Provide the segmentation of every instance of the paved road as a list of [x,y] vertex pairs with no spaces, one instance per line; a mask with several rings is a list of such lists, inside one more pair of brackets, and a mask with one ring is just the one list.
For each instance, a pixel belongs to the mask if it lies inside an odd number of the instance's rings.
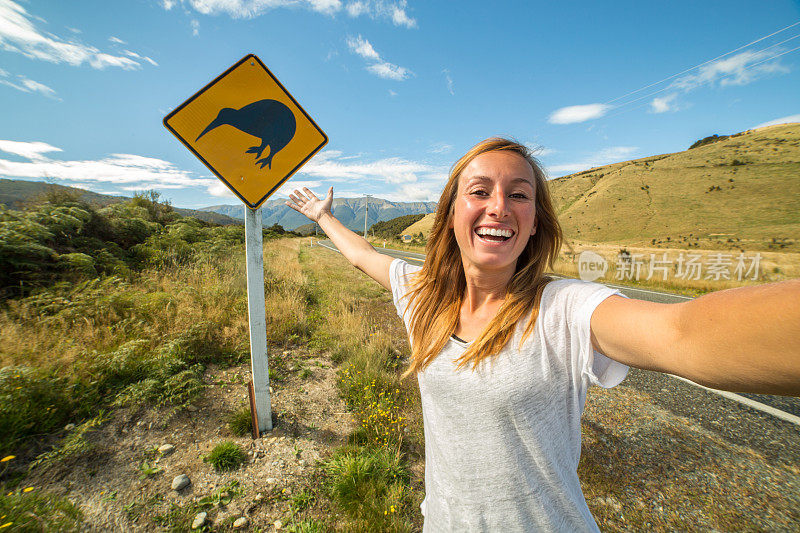
[[[779,425],[784,424],[789,428],[792,423],[796,424],[793,429],[796,430],[800,415],[800,398],[742,393],[733,394],[701,388],[696,384],[686,382],[694,387],[676,385],[679,378],[632,368],[625,383],[649,393],[665,397],[663,403],[673,409],[687,414],[695,408],[680,408],[680,403],[686,403],[685,391],[694,389],[693,394],[707,401],[714,395],[724,395],[723,402],[737,402],[742,409],[757,412],[760,420],[765,416],[765,409],[758,406],[760,404],[779,411],[767,413],[768,417],[781,417],[781,412],[790,416],[781,418]],[[609,287],[618,288],[622,293],[631,298],[663,303],[677,303],[692,299],[690,297],[605,283]],[[424,254],[378,247],[380,253],[405,260],[412,264],[422,265],[424,261]],[[330,240],[317,241],[325,247],[338,251]],[[751,400],[757,404],[748,404],[747,399]],[[675,394],[679,389],[683,394]]]

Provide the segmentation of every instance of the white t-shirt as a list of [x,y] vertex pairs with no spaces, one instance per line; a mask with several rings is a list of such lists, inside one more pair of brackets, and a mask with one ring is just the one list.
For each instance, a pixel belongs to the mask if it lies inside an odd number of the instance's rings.
[[[425,498],[421,506],[425,532],[514,531],[599,531],[582,494],[577,472],[581,447],[580,420],[589,384],[613,387],[625,378],[629,368],[593,350],[590,337],[590,318],[596,306],[607,297],[620,292],[599,284],[569,279],[552,281],[545,287],[534,331],[518,350],[527,316],[495,360],[487,359],[473,372],[471,364],[456,372],[454,363],[469,345],[452,338],[431,364],[417,376],[421,393],[425,441]],[[405,313],[408,304],[407,283],[419,268],[398,259],[391,262],[390,279],[394,303],[408,330],[411,311]]]

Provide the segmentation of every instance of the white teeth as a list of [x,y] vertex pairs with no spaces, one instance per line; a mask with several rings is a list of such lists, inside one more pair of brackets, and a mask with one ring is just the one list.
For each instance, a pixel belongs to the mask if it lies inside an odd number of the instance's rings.
[[479,235],[485,235],[500,236],[510,238],[514,233],[510,230],[506,230],[491,228],[478,228],[475,232]]

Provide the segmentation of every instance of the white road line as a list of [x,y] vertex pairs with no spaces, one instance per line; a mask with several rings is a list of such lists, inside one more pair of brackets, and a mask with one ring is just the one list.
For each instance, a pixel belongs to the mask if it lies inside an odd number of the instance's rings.
[[669,376],[680,380],[700,388],[738,402],[755,409],[769,414],[783,420],[800,426],[800,417],[791,414],[762,403],[732,392],[724,391],[706,387],[679,376],[668,374]]
[[341,254],[341,253],[338,249],[325,245],[318,241],[316,245],[321,246],[328,249]]
[[690,300],[694,299],[693,297],[689,297],[670,293],[663,293],[661,292],[642,289],[635,288],[627,286],[616,285],[610,284],[605,283],[606,286],[615,288],[624,289],[646,293],[652,294],[663,295]]
[[[800,426],[800,417],[794,415],[732,392],[718,390],[700,385],[692,381],[682,377],[670,374],[665,374],[671,377],[685,382],[689,384],[734,401],[771,415],[783,420],[794,424]],[[641,289],[637,289],[625,286],[612,285],[606,284],[606,286],[637,291],[654,294],[671,296],[689,299],[689,300],[694,298],[684,296]],[[337,249],[318,243],[321,246],[340,253]],[[564,278],[567,276],[555,275]],[[391,249],[393,251],[401,251]]]

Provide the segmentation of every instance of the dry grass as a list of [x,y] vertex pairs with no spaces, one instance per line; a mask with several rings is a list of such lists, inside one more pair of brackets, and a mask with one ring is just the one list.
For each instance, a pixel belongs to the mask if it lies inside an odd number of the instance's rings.
[[203,322],[218,324],[224,337],[232,341],[247,333],[246,300],[241,293],[246,281],[241,252],[223,260],[203,260],[189,267],[144,272],[130,282],[122,280],[90,281],[82,287],[61,286],[46,292],[41,297],[9,302],[8,309],[0,312],[0,336],[4,340],[0,349],[0,365],[5,366],[24,364],[41,368],[66,369],[90,356],[89,351],[104,352],[132,339],[139,338],[156,340],[165,338]]
[[[669,249],[646,247],[624,247],[631,254],[639,254],[643,263],[639,280],[618,280],[616,264],[618,255],[623,247],[613,244],[593,244],[571,243],[563,247],[555,266],[555,273],[578,278],[577,257],[582,251],[592,251],[602,256],[608,262],[609,270],[598,282],[627,285],[668,291],[691,295],[698,295],[710,292],[743,286],[800,278],[800,253],[786,252],[757,252],[761,255],[758,280],[742,279],[740,282],[734,274],[734,269],[739,252],[722,252],[728,254],[733,263],[729,270],[731,280],[704,279],[707,275],[707,266],[720,250],[688,249]],[[700,263],[704,265],[701,279],[697,280],[676,278],[675,261],[681,253],[687,258],[690,254],[701,256]],[[662,260],[666,252],[667,261],[672,261],[673,269],[663,282],[661,273],[655,272],[651,280],[647,279],[651,256],[653,253],[657,261]],[[745,263],[748,267],[755,256],[756,251],[744,252]]]

